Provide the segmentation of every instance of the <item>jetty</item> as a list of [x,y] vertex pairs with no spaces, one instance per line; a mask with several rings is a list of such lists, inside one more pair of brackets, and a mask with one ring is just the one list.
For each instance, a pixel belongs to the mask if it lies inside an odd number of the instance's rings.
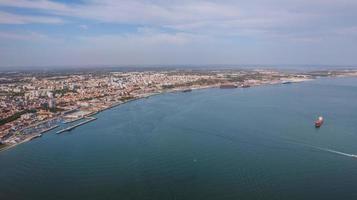
[[56,134],[60,134],[64,132],[70,131],[76,128],[77,127],[78,127],[93,121],[97,119],[98,118],[90,117],[86,117],[87,120],[88,118],[88,120],[81,122],[77,124],[63,129],[56,132]]
[[59,125],[55,125],[53,126],[52,126],[46,129],[41,131],[40,134],[42,134],[49,131],[54,129],[58,127],[59,127]]
[[32,140],[37,138],[42,137],[43,134],[58,127],[59,127],[59,125],[56,125],[52,126],[48,128],[42,130],[36,134],[29,138],[29,140]]
[[42,137],[42,136],[44,133],[54,129],[58,127],[59,127],[59,125],[55,125],[53,126],[48,128],[41,131],[28,139],[32,140],[40,137]]
[[64,124],[72,123],[80,120],[84,118],[85,117],[81,117],[77,118],[68,120],[64,120],[63,123]]

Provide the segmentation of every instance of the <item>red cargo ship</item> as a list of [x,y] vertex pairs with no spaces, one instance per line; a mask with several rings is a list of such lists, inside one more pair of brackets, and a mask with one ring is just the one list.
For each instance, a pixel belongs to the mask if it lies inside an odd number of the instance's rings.
[[315,127],[317,128],[321,127],[322,123],[323,125],[324,120],[322,116],[320,116],[315,122]]

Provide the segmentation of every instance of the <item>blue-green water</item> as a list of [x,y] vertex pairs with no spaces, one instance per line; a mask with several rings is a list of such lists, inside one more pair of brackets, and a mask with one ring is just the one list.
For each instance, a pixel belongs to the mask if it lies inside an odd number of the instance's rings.
[[[268,86],[245,89],[235,89],[229,90],[211,89],[195,91],[188,93],[170,93],[132,102],[98,114],[98,120],[57,136],[54,130],[41,138],[0,153],[0,199],[44,199],[48,200],[55,199],[139,199],[167,200],[172,199],[205,199],[357,199],[357,159],[317,148],[326,148],[357,155],[357,79],[351,78],[343,79],[324,79],[298,84]],[[319,114],[325,116],[325,124],[319,129],[314,129],[313,122]]]

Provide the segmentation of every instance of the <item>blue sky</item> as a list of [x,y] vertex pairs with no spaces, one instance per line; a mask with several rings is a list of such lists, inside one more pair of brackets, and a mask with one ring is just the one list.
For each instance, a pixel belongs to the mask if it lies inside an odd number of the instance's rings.
[[357,1],[352,0],[192,0],[38,0],[0,0],[0,66],[50,66],[73,65],[111,65],[196,64],[315,64],[338,65],[357,65]]

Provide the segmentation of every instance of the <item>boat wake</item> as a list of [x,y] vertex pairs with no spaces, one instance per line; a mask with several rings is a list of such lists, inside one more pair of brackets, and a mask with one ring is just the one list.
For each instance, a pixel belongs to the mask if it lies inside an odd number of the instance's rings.
[[313,149],[314,149],[325,152],[331,153],[337,155],[344,156],[352,158],[356,158],[357,160],[357,155],[355,154],[351,154],[344,152],[339,151],[327,148],[318,147],[318,146],[311,145],[304,143],[299,143],[295,142],[293,143],[309,147]]
[[351,154],[343,152],[330,149],[324,148],[313,146],[310,147],[323,151],[335,154],[349,157],[356,158],[357,158],[357,155],[355,154]]

